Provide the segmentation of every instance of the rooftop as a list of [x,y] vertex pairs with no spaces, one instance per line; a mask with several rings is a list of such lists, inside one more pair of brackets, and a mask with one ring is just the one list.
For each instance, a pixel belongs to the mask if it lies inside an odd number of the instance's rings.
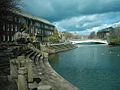
[[49,21],[43,18],[35,16],[32,15],[22,11],[13,11],[13,13],[19,14],[19,15],[30,18],[36,20],[41,21],[42,22],[53,26],[53,24]]

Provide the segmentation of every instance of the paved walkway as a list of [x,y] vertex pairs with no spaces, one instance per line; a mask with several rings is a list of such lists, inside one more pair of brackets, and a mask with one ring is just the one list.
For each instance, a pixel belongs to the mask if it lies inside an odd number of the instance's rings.
[[48,60],[45,61],[41,63],[45,65],[41,65],[37,66],[38,73],[40,73],[40,75],[39,75],[42,80],[41,81],[40,85],[48,85],[52,86],[52,90],[80,90],[78,88],[74,86],[70,83],[67,81],[62,77],[54,71],[54,70],[50,65],[48,61]]

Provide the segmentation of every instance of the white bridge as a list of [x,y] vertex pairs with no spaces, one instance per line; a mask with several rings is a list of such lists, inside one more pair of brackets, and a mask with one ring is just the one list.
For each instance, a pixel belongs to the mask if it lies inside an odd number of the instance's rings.
[[107,40],[94,39],[89,39],[87,40],[73,40],[69,41],[73,44],[77,44],[88,43],[97,43],[104,44],[108,44]]

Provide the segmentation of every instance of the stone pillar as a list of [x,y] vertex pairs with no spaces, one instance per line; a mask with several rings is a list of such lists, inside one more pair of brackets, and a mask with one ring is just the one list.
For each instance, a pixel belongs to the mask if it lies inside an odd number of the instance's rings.
[[19,56],[17,59],[18,64],[18,68],[26,66],[25,65],[26,61],[24,56]]
[[32,62],[28,57],[27,60],[26,65],[27,63],[26,68],[27,66],[27,71],[28,73],[27,74],[28,82],[33,82],[33,67]]
[[46,52],[43,53],[45,58],[48,58],[48,53],[44,53]]
[[24,67],[20,68],[19,67],[18,76],[18,90],[28,90],[27,81],[26,77],[27,73],[27,69]]
[[13,59],[14,60],[10,60],[10,74],[11,78],[16,79],[17,79],[18,74],[17,65],[16,61]]
[[46,62],[48,62],[48,53],[44,52],[43,54],[44,58],[43,60],[44,64]]
[[8,34],[7,39],[8,43],[10,40],[10,36]]
[[37,64],[38,65],[42,68],[44,68],[45,67],[43,61],[42,57],[43,59],[43,55],[39,55],[39,58]]
[[5,35],[3,35],[3,41],[5,41]]

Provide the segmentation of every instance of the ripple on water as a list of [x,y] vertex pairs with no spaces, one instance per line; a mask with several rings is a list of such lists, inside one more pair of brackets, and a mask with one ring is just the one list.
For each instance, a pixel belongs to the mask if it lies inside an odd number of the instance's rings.
[[119,60],[120,52],[120,47],[111,47],[103,45],[85,45],[87,46],[83,46],[76,49],[65,52],[60,53],[54,56],[57,56],[57,63],[50,61],[51,64],[56,71],[66,79],[75,85],[81,89],[79,90],[120,90],[120,58]]

